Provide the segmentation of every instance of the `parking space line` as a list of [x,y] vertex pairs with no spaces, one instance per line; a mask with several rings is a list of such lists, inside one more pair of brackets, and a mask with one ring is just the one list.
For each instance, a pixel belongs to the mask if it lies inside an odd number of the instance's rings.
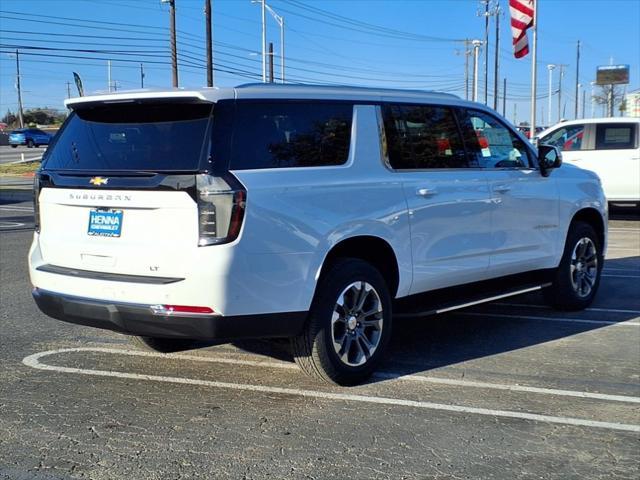
[[640,425],[626,424],[591,420],[532,413],[490,409],[384,397],[352,394],[325,392],[321,391],[216,381],[193,379],[178,377],[130,373],[107,370],[95,370],[48,365],[40,362],[41,358],[53,355],[80,350],[70,348],[39,352],[28,356],[23,359],[23,364],[32,368],[46,371],[137,380],[141,380],[219,388],[241,391],[248,391],[289,395],[311,398],[407,407],[508,418],[529,420],[548,423],[597,428],[640,433]]
[[12,228],[10,229],[21,227],[25,225],[24,223],[7,221],[0,221],[0,228]]
[[25,207],[13,206],[12,207],[0,206],[0,210],[7,211],[34,212],[33,208],[29,207]]
[[[640,397],[567,390],[528,386],[516,384],[511,385],[427,376],[388,371],[374,372],[374,378],[389,380],[409,381],[466,387],[502,390],[559,396],[565,396],[628,403],[640,403]],[[65,350],[59,353],[74,352],[93,352],[143,357],[164,358],[200,362],[271,368],[295,371],[300,371],[294,363],[276,362],[265,360],[252,360],[215,356],[201,356],[185,354],[168,354],[102,347],[79,347]]]
[[555,322],[577,323],[581,323],[598,325],[619,326],[621,327],[626,326],[631,326],[635,327],[640,326],[640,321],[617,321],[593,320],[572,318],[554,317],[526,316],[528,315],[499,314],[487,312],[483,313],[473,312],[461,312],[457,315],[466,316],[494,317],[501,318],[518,319]]
[[[590,307],[583,310],[590,311],[609,313],[636,314],[640,316],[640,310],[613,309],[601,308],[594,307]],[[533,308],[549,310],[553,310],[552,308],[545,305],[530,304],[508,303],[504,303],[494,303],[494,305],[523,308]]]
[[632,275],[612,274],[606,274],[605,273],[601,274],[602,277],[621,278],[640,278],[640,275]]
[[640,229],[630,228],[615,227],[611,227],[607,229],[610,233],[612,231],[619,232],[635,232],[640,233]]

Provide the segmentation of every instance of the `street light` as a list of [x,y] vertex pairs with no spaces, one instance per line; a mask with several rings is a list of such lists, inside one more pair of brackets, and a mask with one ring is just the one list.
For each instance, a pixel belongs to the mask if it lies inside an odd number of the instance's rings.
[[548,98],[548,123],[547,121],[548,126],[552,126],[551,119],[552,97],[552,71],[556,68],[556,64],[548,64],[547,66],[549,74]]
[[478,93],[478,62],[479,50],[483,43],[481,40],[473,40],[472,43],[474,50],[474,71],[473,84],[472,101],[477,101]]
[[252,0],[251,3],[261,5],[262,21],[262,77],[263,83],[267,83],[267,63],[266,59],[267,55],[266,28],[266,10],[271,14],[278,24],[280,28],[280,45],[281,67],[281,80],[283,84],[285,80],[284,65],[284,18],[276,13],[269,5],[267,5],[265,0]]
[[284,18],[276,13],[269,5],[265,3],[265,7],[273,17],[278,24],[280,28],[280,45],[281,67],[281,82],[284,83],[285,81],[285,72],[284,49]]

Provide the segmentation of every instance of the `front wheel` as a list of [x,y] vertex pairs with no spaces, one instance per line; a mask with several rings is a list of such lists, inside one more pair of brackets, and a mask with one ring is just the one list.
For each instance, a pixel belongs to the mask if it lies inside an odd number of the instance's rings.
[[588,307],[593,301],[598,289],[604,260],[602,253],[602,247],[594,229],[590,224],[583,222],[575,222],[570,227],[563,255],[552,285],[543,291],[546,299],[554,308],[567,311],[576,310],[581,310]]
[[382,358],[391,334],[392,312],[391,299],[386,282],[378,270],[368,263],[358,259],[340,259],[334,263],[326,274],[321,277],[309,314],[304,332],[291,340],[292,352],[296,362],[305,373],[324,382],[342,385],[353,385],[366,380],[373,372]]
[[32,139],[28,139],[26,143],[27,148],[32,148],[34,147],[34,143]]

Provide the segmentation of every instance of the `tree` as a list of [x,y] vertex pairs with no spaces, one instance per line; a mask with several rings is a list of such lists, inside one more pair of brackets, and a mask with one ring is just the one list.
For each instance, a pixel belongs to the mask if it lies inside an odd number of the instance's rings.
[[5,115],[1,120],[1,122],[11,126],[17,121],[17,118],[15,114],[9,110],[8,109]]
[[595,103],[599,105],[607,105],[607,117],[614,117],[615,106],[622,103],[624,100],[624,90],[622,86],[618,85],[601,85],[598,92],[594,96]]

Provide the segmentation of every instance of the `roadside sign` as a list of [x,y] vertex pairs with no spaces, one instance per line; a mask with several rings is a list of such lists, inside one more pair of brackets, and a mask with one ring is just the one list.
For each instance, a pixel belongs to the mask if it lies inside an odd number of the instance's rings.
[[601,66],[597,67],[596,82],[597,85],[627,84],[629,84],[629,65],[611,65],[607,66]]

